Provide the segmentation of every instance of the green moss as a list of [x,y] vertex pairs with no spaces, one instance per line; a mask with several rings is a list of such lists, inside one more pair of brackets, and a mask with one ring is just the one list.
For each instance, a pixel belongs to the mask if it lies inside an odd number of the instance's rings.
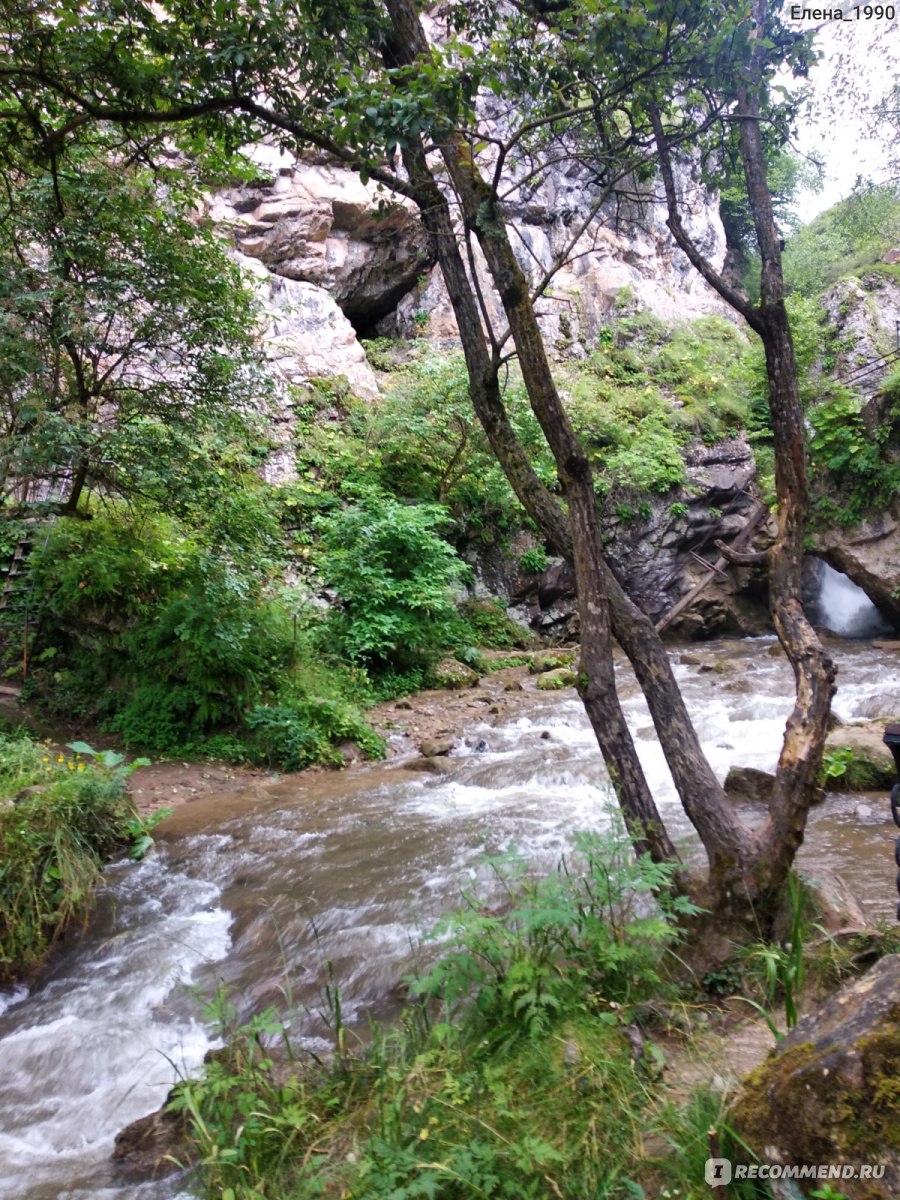
[[532,674],[540,674],[557,670],[563,668],[569,668],[575,663],[576,651],[560,650],[548,650],[533,655],[529,668]]
[[[859,1040],[851,1053],[806,1043],[796,1046],[763,1064],[748,1076],[732,1121],[737,1132],[759,1153],[782,1133],[795,1162],[876,1161],[886,1152],[900,1151],[900,1127],[896,1119],[900,1098],[900,1086],[895,1067],[900,1058],[900,1004],[883,1017],[877,1032]],[[887,1193],[875,1189],[871,1194],[882,1198]]]
[[548,671],[539,675],[537,681],[537,689],[545,691],[559,690],[575,686],[577,679],[575,671],[570,668],[564,667]]

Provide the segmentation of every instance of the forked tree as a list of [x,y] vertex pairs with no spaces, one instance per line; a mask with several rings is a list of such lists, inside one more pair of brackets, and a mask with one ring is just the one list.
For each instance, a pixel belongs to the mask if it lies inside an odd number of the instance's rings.
[[[821,758],[834,673],[800,607],[800,565],[806,506],[805,451],[790,333],[784,308],[778,239],[768,195],[760,121],[774,119],[767,86],[780,62],[804,62],[805,45],[786,33],[763,0],[722,5],[660,0],[628,13],[615,4],[450,5],[446,38],[428,42],[415,0],[348,0],[336,5],[216,2],[200,13],[193,4],[170,3],[163,12],[129,0],[83,6],[75,0],[56,0],[51,17],[34,9],[7,18],[6,61],[0,69],[1,115],[24,131],[23,106],[39,104],[51,113],[60,143],[94,122],[115,123],[140,138],[148,127],[194,130],[193,139],[219,137],[232,145],[267,134],[298,154],[315,146],[418,206],[455,313],[468,371],[473,408],[517,496],[548,542],[573,562],[583,641],[578,687],[635,844],[660,860],[677,857],[642,770],[616,694],[612,636],[623,646],[640,682],[682,803],[708,854],[708,899],[718,914],[752,912],[762,928],[771,919],[800,841]],[[673,237],[707,279],[745,318],[765,344],[777,465],[778,535],[768,554],[773,620],[797,678],[797,701],[786,731],[769,818],[759,830],[747,829],[734,814],[701,748],[660,639],[647,616],[629,599],[603,555],[591,467],[560,397],[534,308],[553,273],[532,287],[514,251],[503,202],[517,150],[535,143],[538,160],[547,135],[557,138],[555,154],[594,154],[599,197],[588,218],[601,220],[603,201],[656,161],[664,185]],[[683,229],[672,161],[673,148],[710,142],[735,122],[763,268],[761,305],[751,309],[702,258]],[[500,382],[505,364],[514,353],[537,421],[555,458],[564,504],[541,483],[507,416]],[[502,131],[486,129],[477,104],[484,89],[514,98]],[[476,243],[508,329],[493,329],[475,260]],[[578,122],[589,134],[565,137]]]

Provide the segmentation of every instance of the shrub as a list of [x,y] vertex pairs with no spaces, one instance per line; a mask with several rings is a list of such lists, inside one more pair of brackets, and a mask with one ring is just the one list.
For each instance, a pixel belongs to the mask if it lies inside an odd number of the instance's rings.
[[343,608],[328,615],[327,626],[338,648],[349,660],[368,665],[377,671],[389,668],[404,670],[431,664],[452,641],[455,612],[452,588],[459,583],[467,570],[450,545],[436,532],[447,520],[446,510],[434,505],[406,506],[389,497],[371,493],[364,500],[318,520],[317,526],[322,540],[316,556],[324,581],[339,593]]
[[546,568],[549,561],[545,551],[539,547],[535,547],[524,552],[519,559],[519,566],[524,572],[536,574],[542,573]]
[[607,834],[579,834],[575,840],[576,858],[583,872],[575,875],[564,862],[556,874],[538,881],[529,879],[522,859],[513,854],[489,861],[509,905],[499,916],[495,899],[489,908],[484,898],[471,895],[466,908],[445,918],[434,934],[442,943],[442,955],[433,968],[413,985],[414,995],[440,999],[453,1012],[464,1006],[460,1019],[480,1036],[502,1044],[522,1036],[545,1036],[562,1015],[587,1006],[592,994],[617,1003],[636,1002],[661,989],[661,951],[680,939],[674,920],[677,914],[698,911],[683,898],[667,899],[673,872],[672,864],[653,864],[647,855],[636,859],[619,814],[610,813],[611,829]]
[[53,940],[72,922],[85,918],[100,877],[102,861],[142,832],[125,788],[122,770],[76,755],[66,755],[24,737],[0,736],[0,982],[26,973],[40,964]]
[[457,640],[462,645],[493,649],[525,648],[531,645],[533,640],[528,630],[509,616],[501,600],[467,600],[458,605],[462,626],[457,635]]

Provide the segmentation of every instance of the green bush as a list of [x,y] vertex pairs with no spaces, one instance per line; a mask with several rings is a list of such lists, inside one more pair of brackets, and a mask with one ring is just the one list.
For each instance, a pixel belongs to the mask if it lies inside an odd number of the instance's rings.
[[585,1007],[593,994],[617,1003],[634,1003],[662,989],[661,959],[665,949],[679,940],[675,917],[695,910],[684,898],[667,898],[673,875],[672,865],[653,864],[647,855],[636,859],[619,814],[610,812],[611,830],[608,834],[580,834],[575,837],[575,860],[581,864],[581,873],[573,873],[565,863],[555,875],[535,881],[529,877],[524,863],[515,853],[489,861],[509,902],[500,916],[482,897],[471,895],[467,907],[445,918],[435,933],[443,949],[436,965],[413,985],[414,995],[440,1000],[478,1035],[500,1045],[520,1037],[545,1036],[562,1015]]
[[534,640],[528,630],[508,615],[504,604],[499,600],[473,600],[464,600],[459,606],[461,627],[457,634],[457,640],[461,645],[490,649],[528,648]]
[[380,670],[406,670],[431,664],[452,641],[456,612],[452,591],[468,570],[437,531],[447,520],[446,510],[434,505],[405,505],[392,498],[372,493],[362,501],[317,520],[320,542],[315,555],[324,581],[338,592],[343,607],[328,614],[327,625],[336,646],[347,659]]
[[[472,410],[465,364],[460,355],[442,356],[431,353],[394,375],[380,401],[367,407],[358,419],[363,455],[372,480],[381,489],[399,497],[445,505],[462,535],[490,540],[523,524],[523,513]],[[511,423],[543,481],[551,484],[555,478],[555,466],[519,379],[510,379],[503,400]]]
[[[368,694],[367,679],[338,662],[324,645],[323,623],[301,601],[269,585],[253,556],[243,568],[217,527],[218,552],[204,544],[199,532],[160,514],[133,514],[115,508],[91,521],[59,520],[44,547],[33,556],[32,577],[45,616],[30,685],[52,712],[79,713],[122,735],[127,745],[164,754],[217,753],[235,762],[262,762],[291,771],[314,761],[338,762],[333,743],[350,739],[376,757],[384,747],[346,696]],[[243,520],[232,526],[231,540],[250,538]]]
[[52,942],[70,923],[85,918],[98,883],[103,860],[128,845],[136,832],[136,813],[125,789],[123,772],[115,767],[106,767],[81,755],[66,755],[24,737],[0,736],[0,982],[25,974],[40,964]]
[[535,547],[524,552],[519,559],[519,567],[525,572],[535,574],[541,574],[546,568],[549,561],[545,551],[539,547]]
[[815,515],[822,523],[855,524],[869,511],[884,509],[900,491],[900,465],[890,447],[892,437],[896,436],[892,422],[885,423],[873,434],[866,430],[863,421],[860,401],[844,388],[836,388],[831,398],[811,410],[809,417],[812,428],[809,450],[813,474],[818,494]]

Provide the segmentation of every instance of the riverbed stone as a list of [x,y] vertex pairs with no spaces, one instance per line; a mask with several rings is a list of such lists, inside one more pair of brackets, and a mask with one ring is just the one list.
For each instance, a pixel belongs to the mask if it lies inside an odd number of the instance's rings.
[[455,738],[448,736],[425,739],[419,743],[419,750],[422,757],[428,759],[448,755],[455,745]]
[[728,771],[724,784],[724,790],[731,801],[768,805],[771,800],[775,777],[773,773],[750,767],[732,766]]
[[548,691],[560,690],[575,685],[577,677],[575,671],[569,667],[561,667],[556,669],[543,672],[538,676],[536,685],[539,690]]
[[435,686],[442,688],[457,689],[475,686],[479,680],[479,675],[474,669],[455,659],[448,658],[440,662],[433,670]]
[[533,655],[529,668],[530,672],[538,675],[564,668],[570,668],[574,663],[576,654],[574,650],[548,650]]
[[851,1200],[893,1200],[900,1192],[900,1122],[897,1118],[900,1090],[897,1063],[900,1058],[900,955],[889,955],[880,960],[863,976],[848,983],[817,1010],[799,1022],[764,1063],[746,1078],[729,1123],[763,1162],[802,1165],[840,1163],[876,1166],[884,1169],[883,1179],[841,1179],[840,1190]]
[[451,767],[442,757],[420,757],[409,760],[402,764],[402,769],[413,772],[431,774],[445,774]]
[[900,718],[900,692],[880,692],[866,697],[856,704],[854,716],[874,720],[893,721]]
[[131,1123],[116,1135],[111,1160],[117,1177],[123,1182],[159,1180],[176,1173],[190,1161],[189,1124],[186,1112],[172,1110],[169,1105],[178,1090],[174,1088],[161,1108]]

